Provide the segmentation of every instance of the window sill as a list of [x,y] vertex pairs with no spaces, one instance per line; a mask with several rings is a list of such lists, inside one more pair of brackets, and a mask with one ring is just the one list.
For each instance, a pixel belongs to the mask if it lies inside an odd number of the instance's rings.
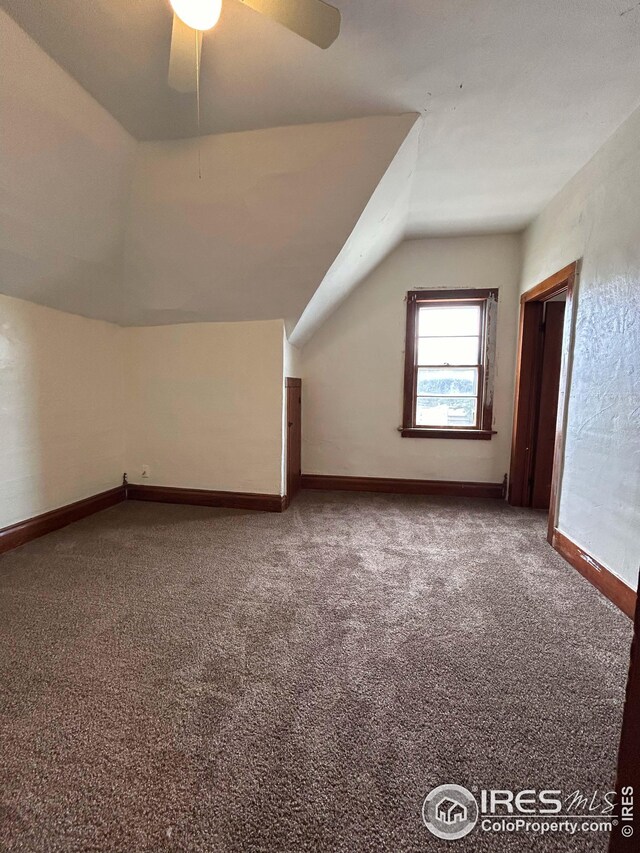
[[468,440],[491,440],[492,436],[497,432],[493,430],[465,429],[445,429],[423,428],[418,427],[414,428],[404,428],[400,431],[402,437],[415,438],[465,439]]

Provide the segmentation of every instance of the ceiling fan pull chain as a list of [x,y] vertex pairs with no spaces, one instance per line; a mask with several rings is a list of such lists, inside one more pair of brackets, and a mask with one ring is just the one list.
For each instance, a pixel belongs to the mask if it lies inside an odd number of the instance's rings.
[[195,37],[196,72],[196,94],[197,116],[197,134],[198,138],[197,142],[198,164],[198,176],[200,180],[202,179],[201,162],[201,140],[200,117],[200,34],[197,30],[194,31]]

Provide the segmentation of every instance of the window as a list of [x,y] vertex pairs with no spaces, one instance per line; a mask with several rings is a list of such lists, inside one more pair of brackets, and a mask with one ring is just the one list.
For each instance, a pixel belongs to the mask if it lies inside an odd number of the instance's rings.
[[495,327],[498,290],[439,290],[435,291],[410,291],[407,296],[407,330],[405,356],[404,403],[402,436],[411,437],[491,439],[492,433],[493,371],[495,347]]

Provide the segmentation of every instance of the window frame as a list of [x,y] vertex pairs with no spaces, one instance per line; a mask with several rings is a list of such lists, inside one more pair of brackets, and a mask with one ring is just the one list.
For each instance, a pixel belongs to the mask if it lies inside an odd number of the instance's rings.
[[[481,289],[464,289],[410,290],[406,298],[407,305],[403,402],[403,424],[400,431],[402,437],[490,440],[496,433],[493,429],[493,396],[497,311],[499,292],[497,288]],[[426,303],[448,302],[463,305],[481,305],[480,359],[478,365],[473,365],[474,369],[478,367],[478,401],[475,426],[445,426],[433,427],[416,425],[416,412],[418,367],[417,362],[418,316],[419,308]]]

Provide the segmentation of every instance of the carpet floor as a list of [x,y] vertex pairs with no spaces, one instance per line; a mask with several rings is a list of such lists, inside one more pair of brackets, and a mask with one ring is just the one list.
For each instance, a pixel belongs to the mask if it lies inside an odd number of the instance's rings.
[[222,851],[290,853],[312,851],[606,851],[605,834],[537,838],[482,832],[479,827],[459,842],[436,840],[421,822],[422,801],[431,788],[450,781],[471,788],[547,788],[600,793],[613,785],[632,625],[545,543],[545,519],[538,513],[510,508],[499,501],[340,493],[305,492],[284,515],[126,502],[0,557],[0,848],[4,851]]

